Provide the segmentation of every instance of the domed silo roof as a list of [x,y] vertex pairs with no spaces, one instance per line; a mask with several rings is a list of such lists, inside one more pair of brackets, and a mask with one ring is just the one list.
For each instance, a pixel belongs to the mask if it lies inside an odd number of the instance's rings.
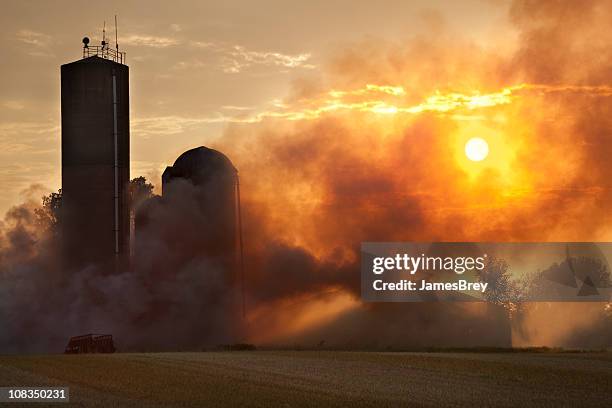
[[227,156],[216,150],[201,146],[187,151],[180,155],[175,161],[173,166],[167,167],[162,176],[162,181],[164,185],[176,178],[189,179],[195,185],[203,185],[213,178],[234,177],[237,171]]
[[162,192],[161,211],[156,215],[163,231],[164,241],[186,258],[206,255],[221,259],[233,264],[235,260],[237,221],[236,215],[238,179],[237,170],[226,156],[218,151],[203,146],[186,151],[178,157],[172,166],[167,167],[162,176]]

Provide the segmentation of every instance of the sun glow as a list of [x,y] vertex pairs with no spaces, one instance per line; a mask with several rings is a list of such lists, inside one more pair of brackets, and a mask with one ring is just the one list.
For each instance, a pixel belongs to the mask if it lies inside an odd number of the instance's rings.
[[484,139],[477,137],[469,139],[465,146],[465,153],[468,159],[475,162],[479,162],[483,160],[488,156],[489,152],[489,147],[487,142]]

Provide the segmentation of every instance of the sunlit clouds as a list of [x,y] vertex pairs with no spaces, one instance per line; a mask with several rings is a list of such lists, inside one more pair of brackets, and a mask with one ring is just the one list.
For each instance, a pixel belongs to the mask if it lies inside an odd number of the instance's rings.
[[[224,73],[235,74],[242,72],[249,68],[259,66],[283,69],[292,69],[296,68],[307,69],[313,69],[317,67],[311,63],[311,53],[287,54],[275,51],[271,51],[251,50],[244,46],[240,45],[209,41],[189,41],[187,45],[195,48],[198,59],[187,61],[179,61],[175,63],[174,67],[180,69],[184,69],[207,66],[211,68],[218,66]],[[213,60],[207,63],[208,58]]]
[[[489,108],[510,104],[518,98],[527,98],[534,95],[553,93],[571,93],[602,97],[612,95],[612,86],[585,86],[522,84],[508,87],[495,92],[486,93],[476,90],[469,93],[450,92],[446,93],[437,90],[419,103],[409,104],[405,100],[411,93],[401,86],[366,84],[363,88],[351,90],[332,90],[313,98],[304,98],[292,103],[273,101],[269,104],[271,109],[254,113],[255,107],[223,106],[221,111],[213,115],[204,117],[191,117],[169,116],[145,118],[137,118],[134,122],[137,131],[148,129],[147,133],[164,133],[173,134],[182,130],[186,127],[204,123],[256,123],[270,119],[294,121],[303,120],[312,120],[336,113],[369,113],[381,115],[407,114],[412,115],[427,113],[448,114],[457,113],[454,119],[463,120],[472,116],[473,120],[486,119],[482,116],[476,116],[479,111]],[[233,111],[239,113],[229,114],[224,111]]]
[[121,45],[124,46],[146,47],[159,48],[164,48],[172,46],[179,44],[179,40],[174,38],[165,37],[148,35],[141,35],[133,34],[121,38]]
[[314,68],[314,65],[307,63],[311,56],[309,53],[293,55],[287,55],[276,52],[263,52],[249,51],[241,46],[235,46],[227,51],[226,64],[224,72],[237,73],[249,66],[259,64],[276,66],[288,68],[302,67],[303,68]]
[[37,47],[45,47],[51,44],[51,36],[43,33],[27,29],[21,29],[16,34],[16,38],[23,43]]
[[21,29],[15,34],[14,38],[24,47],[22,51],[31,57],[42,57],[46,58],[53,57],[54,54],[50,47],[53,43],[53,39],[50,35],[40,32],[28,29]]

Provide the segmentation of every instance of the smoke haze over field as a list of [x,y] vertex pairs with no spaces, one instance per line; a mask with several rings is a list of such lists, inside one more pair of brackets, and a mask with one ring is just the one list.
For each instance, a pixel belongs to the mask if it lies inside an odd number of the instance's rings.
[[[516,50],[508,55],[457,38],[442,25],[432,35],[401,42],[366,40],[342,51],[327,64],[329,73],[326,84],[297,84],[295,92],[285,102],[282,113],[296,121],[264,120],[260,125],[232,125],[220,145],[235,159],[241,172],[248,220],[257,220],[258,231],[263,223],[271,236],[304,248],[322,264],[341,261],[354,263],[360,241],[570,241],[609,240],[612,172],[608,157],[612,157],[612,146],[606,141],[612,130],[612,63],[610,18],[612,11],[609,1],[565,2],[516,1],[510,8],[510,17],[518,30]],[[540,330],[517,331],[516,344],[566,344],[564,335],[538,337],[538,333],[563,333],[573,339],[572,329],[583,330],[603,317],[602,305],[558,305],[548,309],[548,315],[566,316],[561,327],[551,327],[544,316],[532,312],[526,322]],[[483,163],[472,163],[463,156],[463,144],[474,135],[489,141],[491,156]],[[354,268],[344,275],[348,289],[358,281]],[[255,267],[254,274],[268,269]],[[610,345],[609,334],[602,343]]]
[[[88,331],[111,331],[126,348],[190,348],[230,341],[313,345],[321,340],[338,347],[533,345],[584,347],[611,346],[612,340],[603,304],[527,304],[523,315],[510,319],[503,308],[488,304],[433,304],[365,305],[359,302],[358,248],[361,241],[611,241],[612,175],[610,135],[612,131],[612,6],[609,1],[514,1],[506,12],[515,34],[510,44],[480,43],[461,33],[439,13],[426,12],[427,32],[396,40],[369,37],[343,44],[329,57],[316,65],[321,75],[297,77],[285,99],[263,109],[242,111],[224,120],[230,124],[214,146],[229,156],[240,172],[245,237],[247,321],[240,319],[239,287],[226,269],[203,255],[187,260],[171,250],[158,231],[166,227],[187,228],[206,234],[207,220],[192,212],[194,193],[186,191],[179,206],[183,212],[160,215],[159,230],[146,231],[145,249],[138,248],[133,270],[114,273],[92,268],[69,274],[58,266],[54,244],[35,215],[33,202],[11,208],[0,228],[0,324],[0,351],[59,350],[69,336]],[[470,162],[463,153],[465,142],[474,135],[488,140],[491,155],[481,163]]]

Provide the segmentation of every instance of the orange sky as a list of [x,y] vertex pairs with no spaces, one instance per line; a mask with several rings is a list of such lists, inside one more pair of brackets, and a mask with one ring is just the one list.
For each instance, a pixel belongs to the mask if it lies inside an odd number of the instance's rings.
[[34,184],[41,185],[34,192],[35,197],[60,187],[59,66],[80,57],[82,36],[87,35],[95,42],[100,40],[103,20],[112,21],[114,13],[119,15],[119,38],[131,69],[132,175],[149,175],[159,185],[159,172],[183,151],[194,146],[215,143],[223,134],[230,118],[254,117],[272,109],[305,83],[326,83],[330,58],[347,46],[363,40],[402,41],[441,30],[451,29],[476,43],[499,47],[500,42],[511,44],[513,34],[508,26],[505,4],[498,2],[468,1],[458,5],[451,1],[412,1],[355,2],[351,1],[291,3],[283,1],[248,2],[150,1],[145,8],[141,2],[127,1],[84,4],[76,1],[32,2],[9,1],[3,3],[0,30],[0,46],[4,53],[0,69],[0,183],[4,192],[0,198],[0,214],[23,200],[23,191]]
[[[610,6],[601,1],[555,3],[521,0],[510,3],[495,1],[453,2],[337,2],[296,6],[278,2],[256,6],[231,2],[223,6],[194,2],[143,8],[135,4],[105,4],[105,9],[85,14],[78,4],[55,5],[10,3],[6,8],[1,40],[7,56],[2,67],[2,113],[0,117],[0,180],[6,192],[0,199],[0,211],[25,199],[60,187],[59,65],[79,57],[81,36],[86,34],[98,42],[101,20],[119,13],[121,46],[127,52],[131,73],[132,139],[132,176],[144,175],[158,185],[160,171],[186,149],[203,144],[223,149],[241,170],[245,200],[264,202],[264,213],[273,213],[280,237],[312,248],[331,244],[307,226],[316,218],[329,222],[345,209],[346,200],[356,205],[354,216],[366,213],[386,218],[404,206],[427,227],[414,229],[411,239],[607,239],[612,234],[606,221],[609,207],[609,166],[595,156],[605,157],[610,95]],[[474,164],[464,156],[464,143],[474,136],[485,138],[491,150],[486,160]],[[338,225],[340,243],[351,225]],[[396,231],[379,239],[407,237]],[[296,226],[297,219],[305,219],[303,228]],[[380,198],[391,208],[381,209]],[[366,175],[354,169],[370,168]]]

